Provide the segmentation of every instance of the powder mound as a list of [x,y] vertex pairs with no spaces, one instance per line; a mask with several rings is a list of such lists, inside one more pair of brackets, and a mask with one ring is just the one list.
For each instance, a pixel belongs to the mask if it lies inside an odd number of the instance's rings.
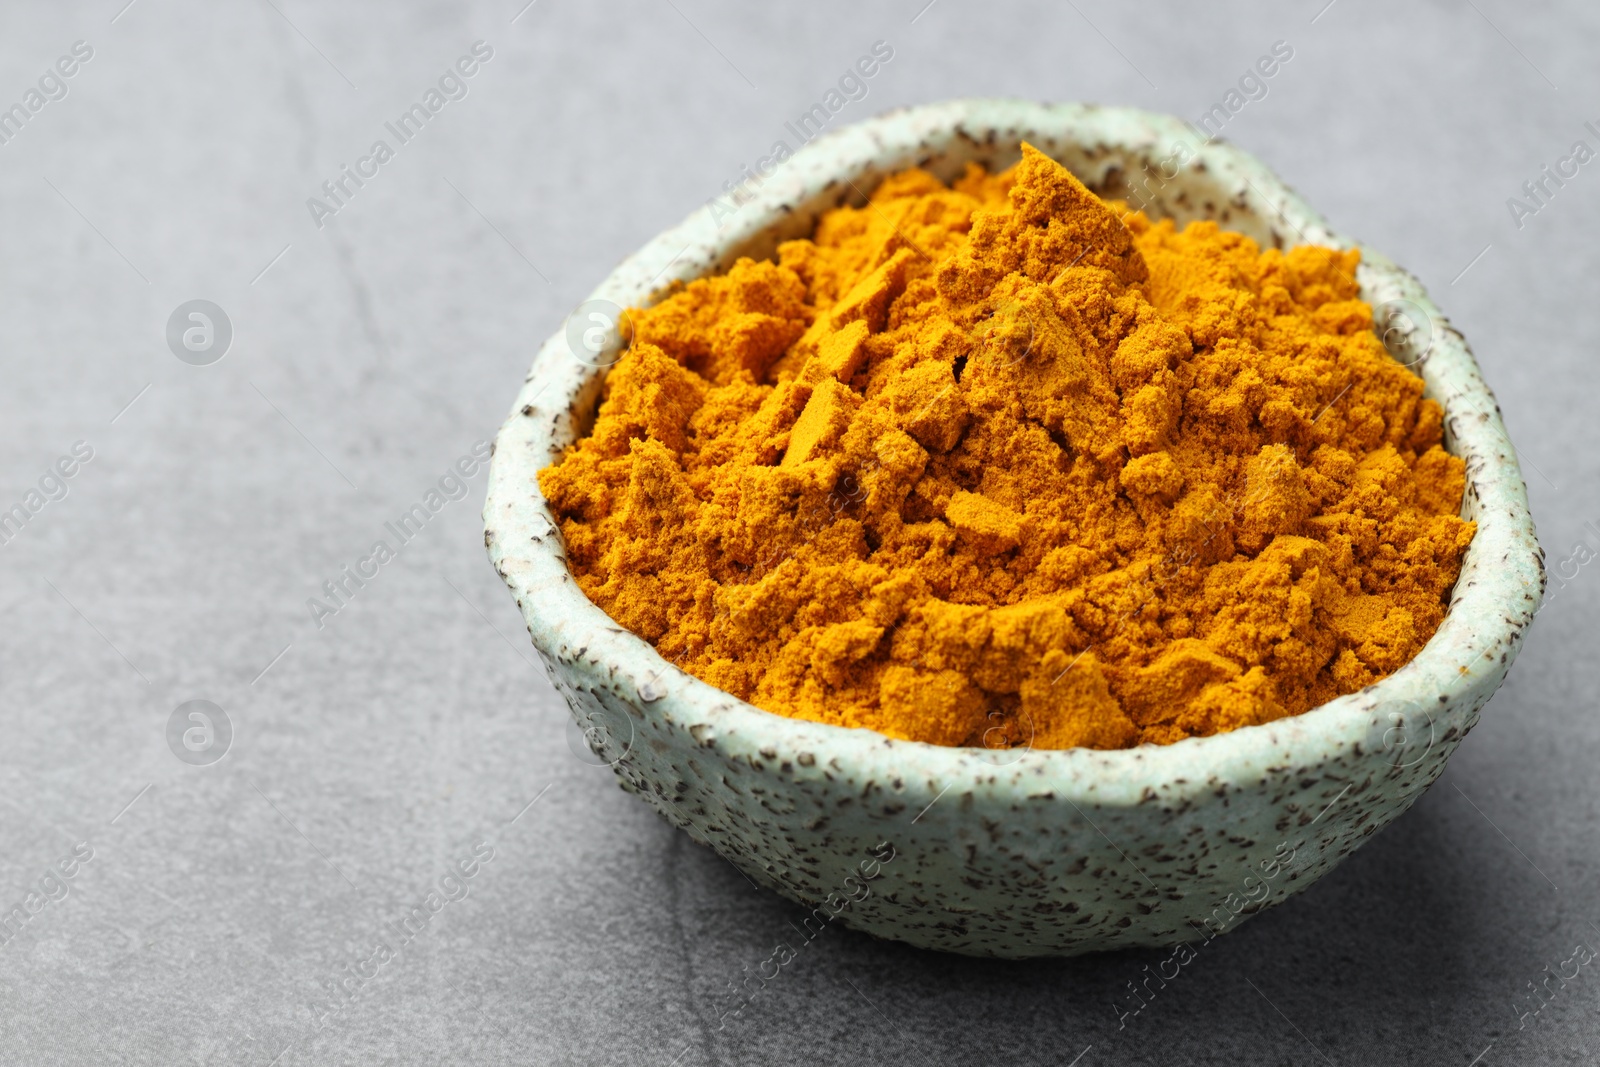
[[783,243],[774,262],[739,261],[728,273],[688,284],[653,308],[634,311],[631,345],[610,373],[592,434],[539,474],[581,589],[605,611],[688,672],[773,712],[945,745],[1115,748],[1204,736],[1300,713],[1398,670],[1439,627],[1474,526],[1458,518],[1465,468],[1441,447],[1441,413],[1418,377],[1386,354],[1353,278],[1359,253],[1314,247],[1264,251],[1248,238],[1202,222],[1178,229],[1101,200],[1058,164],[1026,145],[1021,163],[998,175],[974,166],[950,186],[917,169],[884,179],[866,205],[828,212],[810,239]]

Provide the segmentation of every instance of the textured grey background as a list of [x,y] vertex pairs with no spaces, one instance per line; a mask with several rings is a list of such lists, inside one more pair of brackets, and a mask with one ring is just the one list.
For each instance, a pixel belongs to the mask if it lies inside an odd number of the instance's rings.
[[[535,347],[621,256],[708,201],[879,38],[896,54],[838,123],[899,105],[973,94],[1126,103],[1197,117],[1279,38],[1295,56],[1224,132],[1266,160],[1332,219],[1417,272],[1474,346],[1522,452],[1539,529],[1554,563],[1600,518],[1593,380],[1600,163],[1589,164],[1519,229],[1505,203],[1600,121],[1600,9],[1574,4],[1535,11],[1507,0],[1417,3],[1110,4],[816,3],[768,7],[688,0],[624,3],[312,3],[308,0],[141,0],[52,5],[9,2],[0,16],[0,103],[10,104],[79,38],[95,55],[0,153],[0,509],[22,500],[47,466],[82,439],[95,456],[0,554],[0,906],[19,902],[80,842],[94,858],[0,950],[0,1064],[392,1064],[1073,1063],[1593,1063],[1600,962],[1589,964],[1519,1030],[1530,983],[1600,937],[1596,848],[1597,567],[1585,568],[1548,604],[1507,684],[1437,786],[1404,818],[1307,893],[1216,943],[1120,1032],[1112,1003],[1157,952],[1020,964],[942,958],[832,929],[720,1033],[725,985],[764,959],[798,913],[671,829],[568,749],[564,710],[533,663],[513,604],[484,560],[478,515],[483,474],[319,631],[304,603],[502,419]],[[320,231],[304,203],[479,38],[495,49],[463,100],[451,103]],[[496,857],[320,1031],[310,1007],[481,840]],[[236,336],[221,363],[190,367],[168,352],[163,330],[174,307],[202,296],[226,309]],[[227,757],[207,768],[180,763],[164,740],[169,714],[189,699],[215,700],[236,727]]]

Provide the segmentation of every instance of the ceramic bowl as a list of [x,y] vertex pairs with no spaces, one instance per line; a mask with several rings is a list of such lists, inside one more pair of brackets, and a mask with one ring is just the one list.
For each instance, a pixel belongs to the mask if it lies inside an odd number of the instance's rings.
[[[806,931],[830,921],[921,947],[971,955],[1025,957],[1206,940],[1307,887],[1412,804],[1436,778],[1505,676],[1543,593],[1544,571],[1515,454],[1469,350],[1412,276],[1364,246],[1358,281],[1405,362],[1413,362],[1446,413],[1446,446],[1466,461],[1464,515],[1479,524],[1443,625],[1414,661],[1378,684],[1295,717],[1222,735],[1120,751],[960,749],[771,715],[676,669],[592,604],[575,584],[535,475],[591,426],[604,372],[564,328],[542,346],[494,449],[485,514],[488,553],[518,602],[551,679],[599,755],[628,790],[756,881],[813,910]],[[807,235],[822,211],[860,202],[882,176],[914,164],[951,179],[971,159],[995,169],[1016,161],[1023,139],[1056,158],[1099,194],[1133,200],[1157,218],[1212,219],[1270,246],[1353,245],[1254,158],[1175,119],[1128,109],[1001,100],[966,100],[897,111],[819,138],[779,166],[746,203],[703,208],[629,257],[592,294],[622,307],[650,305],[672,283],[724,269],[739,255],[770,256],[779,240]]]

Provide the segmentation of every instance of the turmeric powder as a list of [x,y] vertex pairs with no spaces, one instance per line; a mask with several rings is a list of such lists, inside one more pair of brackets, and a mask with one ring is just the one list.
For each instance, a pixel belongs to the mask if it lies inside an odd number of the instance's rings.
[[917,168],[884,179],[865,205],[827,212],[810,239],[783,243],[774,263],[746,260],[632,314],[631,345],[610,373],[592,432],[539,475],[579,585],[593,601],[687,672],[772,712],[944,745],[1118,748],[1208,735],[1295,714],[1376,681],[1408,662],[1440,624],[1474,526],[1458,517],[1465,468],[1441,447],[1441,409],[1379,342],[1353,277],[1360,253],[1317,247],[1270,250],[1208,222],[1177,228],[1101,200],[1058,164],[1026,145],[1020,163],[998,175],[974,165],[950,186]]

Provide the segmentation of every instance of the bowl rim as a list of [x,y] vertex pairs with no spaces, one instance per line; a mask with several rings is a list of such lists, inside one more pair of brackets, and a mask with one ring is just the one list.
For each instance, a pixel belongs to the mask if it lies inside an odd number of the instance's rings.
[[910,797],[940,796],[957,783],[980,796],[1050,795],[1100,808],[1148,803],[1178,804],[1300,773],[1336,758],[1370,755],[1393,739],[1458,742],[1502,680],[1542,599],[1545,575],[1517,459],[1494,400],[1461,334],[1451,327],[1417,280],[1380,254],[1338,233],[1256,158],[1173,117],[1127,108],[1003,99],[964,99],[900,109],[823,135],[805,146],[735,211],[731,225],[703,207],[629,256],[588,296],[627,307],[652,303],[674,285],[712,272],[801,218],[821,199],[865,199],[857,181],[977,146],[1006,155],[1024,138],[1054,156],[1069,148],[1097,154],[1101,182],[1113,168],[1185,145],[1193,156],[1182,164],[1233,193],[1224,212],[1238,208],[1277,245],[1307,243],[1362,249],[1358,280],[1367,301],[1406,300],[1429,316],[1432,344],[1418,365],[1428,394],[1444,407],[1446,446],[1466,461],[1465,513],[1479,523],[1442,625],[1414,659],[1382,681],[1297,715],[1216,735],[1126,749],[965,749],[890,738],[873,731],[795,719],[765,711],[678,669],[586,598],[568,571],[557,525],[538,490],[537,475],[578,434],[579,410],[596,398],[604,372],[572,357],[561,328],[545,341],[494,444],[484,514],[486,548],[517,600],[529,632],[559,690],[564,686],[557,660],[589,685],[731,757],[850,772],[857,781],[903,779]]

